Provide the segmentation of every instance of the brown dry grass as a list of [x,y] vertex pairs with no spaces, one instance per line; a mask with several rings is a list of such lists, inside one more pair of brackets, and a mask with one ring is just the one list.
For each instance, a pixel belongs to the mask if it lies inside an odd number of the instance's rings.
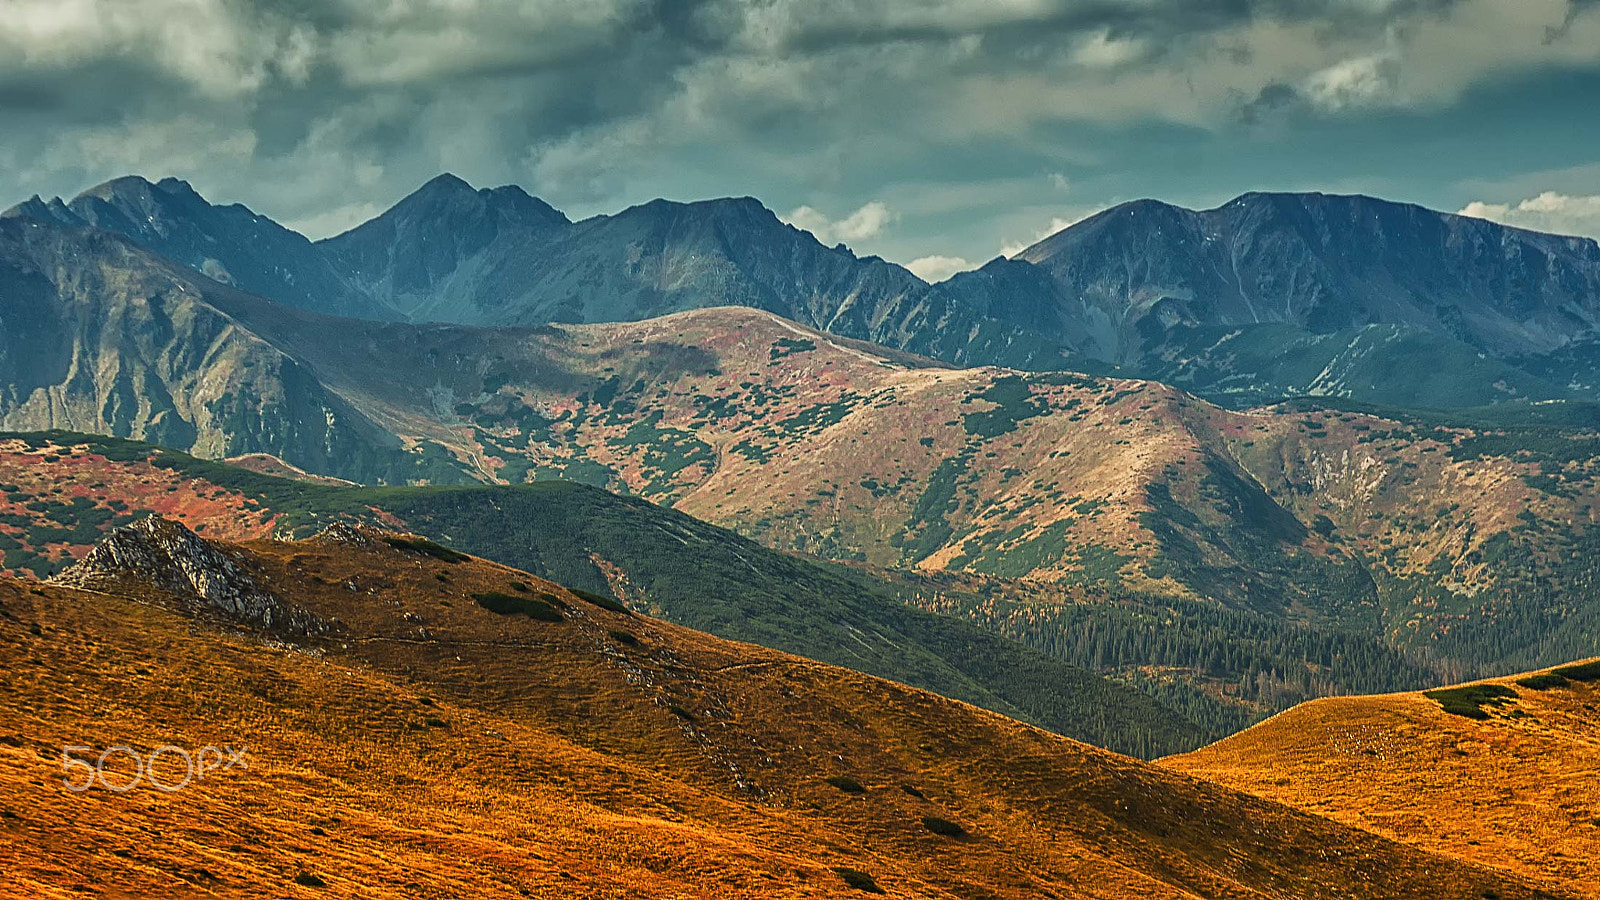
[[1419,693],[1324,699],[1309,702],[1209,747],[1162,761],[1169,767],[1382,834],[1425,849],[1500,868],[1582,897],[1600,897],[1600,690],[1592,683],[1541,691],[1518,686],[1515,679],[1493,679],[1517,691],[1520,698],[1483,722],[1443,712],[1439,703]]
[[[250,566],[282,596],[342,624],[331,639],[288,644],[183,613],[159,596],[115,597],[0,579],[0,651],[8,660],[0,703],[0,895],[20,897],[142,896],[353,897],[857,897],[832,870],[842,866],[870,873],[891,897],[1241,897],[1539,897],[1513,878],[1401,846],[1360,831],[1048,734],[922,691],[594,606],[546,582],[480,561],[452,565],[386,546],[249,543]],[[71,792],[62,787],[62,746],[249,745],[250,769],[214,773],[179,792]],[[467,598],[475,590],[517,591],[516,580],[567,605],[562,623],[492,615]],[[925,816],[959,822],[971,835],[960,842],[928,832]],[[864,783],[865,794],[844,793],[824,779],[842,774]],[[302,871],[324,879],[325,889],[290,883]]]

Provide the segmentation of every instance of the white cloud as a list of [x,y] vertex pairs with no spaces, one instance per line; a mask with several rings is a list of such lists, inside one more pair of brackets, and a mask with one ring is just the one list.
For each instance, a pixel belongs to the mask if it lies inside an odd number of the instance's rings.
[[53,136],[52,149],[33,161],[34,168],[25,171],[32,177],[42,179],[54,171],[87,171],[106,178],[121,174],[142,173],[155,180],[168,175],[188,175],[209,165],[224,164],[239,166],[250,162],[257,149],[257,135],[247,127],[211,121],[184,114],[159,123],[138,121],[65,130]]
[[376,203],[358,202],[322,212],[307,217],[287,220],[281,224],[310,238],[316,240],[340,234],[368,221],[384,212],[386,208]]
[[1042,240],[1082,220],[1082,217],[1070,219],[1059,217],[1052,217],[1048,225],[1036,233],[1031,239],[1022,241],[1009,241],[1005,243],[1000,252],[1003,257],[1013,257]]
[[883,202],[874,201],[866,204],[841,220],[831,220],[823,213],[809,206],[800,206],[781,219],[790,224],[810,232],[823,244],[866,240],[877,236],[899,216]]
[[[789,218],[827,241],[859,241],[893,259],[929,258],[935,249],[976,259],[1002,243],[1012,253],[1035,240],[1035,226],[1072,209],[1074,198],[1128,193],[1148,155],[1124,151],[1153,125],[1191,126],[1194,142],[1236,128],[1239,105],[1271,88],[1294,99],[1281,118],[1292,140],[1302,107],[1346,114],[1374,107],[1443,108],[1483,85],[1515,85],[1525,74],[1593,70],[1600,62],[1600,7],[1563,0],[942,0],[326,0],[288,3],[241,0],[0,0],[0,206],[35,192],[68,193],[125,171],[186,177],[213,199],[236,199],[315,229],[338,228],[363,209],[385,205],[442,169],[485,184],[519,181],[572,213],[606,212],[656,196],[705,197],[734,193],[787,198],[881,198],[878,206],[797,209]],[[1518,197],[1584,182],[1540,179],[1465,196]],[[990,185],[1014,180],[1028,187],[1001,198]],[[905,185],[941,181],[918,199]],[[1307,148],[1286,142],[1285,159]],[[353,164],[373,176],[349,177]]]
[[906,268],[926,282],[935,283],[945,280],[957,273],[974,269],[976,265],[961,257],[931,255],[916,259],[906,264]]
[[109,59],[136,60],[186,82],[203,95],[220,98],[256,92],[274,72],[302,82],[311,62],[310,31],[276,15],[217,0],[145,0],[135,3],[124,0],[5,0],[0,7],[5,26],[0,32],[0,49],[8,58],[0,66],[22,65],[37,69],[64,69],[91,61]]
[[1396,100],[1400,71],[1399,41],[1392,31],[1388,37],[1387,48],[1379,52],[1346,58],[1313,73],[1303,81],[1302,90],[1307,99],[1316,107],[1329,112],[1379,105]]
[[1512,226],[1560,234],[1588,236],[1600,239],[1600,195],[1588,196],[1572,196],[1548,191],[1514,204],[1499,204],[1474,201],[1463,208],[1459,214],[1493,221]]
[[1138,61],[1150,53],[1147,41],[1113,37],[1109,28],[1102,28],[1080,39],[1071,54],[1071,61],[1084,67],[1096,69],[1112,69]]

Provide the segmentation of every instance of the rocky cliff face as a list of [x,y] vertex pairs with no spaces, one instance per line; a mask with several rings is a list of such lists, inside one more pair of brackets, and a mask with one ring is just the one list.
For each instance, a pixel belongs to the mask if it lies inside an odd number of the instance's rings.
[[98,592],[121,592],[146,587],[220,614],[234,621],[276,631],[303,634],[323,633],[331,629],[331,624],[278,598],[251,573],[239,551],[218,549],[179,523],[153,516],[113,532],[82,560],[50,579],[50,583]]
[[[109,232],[49,225],[31,218],[0,218],[0,365],[0,427],[17,430],[65,429],[138,438],[217,459],[261,451],[311,470],[365,480],[400,480],[415,477],[414,456],[401,451],[401,442],[330,391],[300,362],[257,336],[215,305],[283,308],[201,277]],[[439,468],[429,480],[448,480],[452,472]]]

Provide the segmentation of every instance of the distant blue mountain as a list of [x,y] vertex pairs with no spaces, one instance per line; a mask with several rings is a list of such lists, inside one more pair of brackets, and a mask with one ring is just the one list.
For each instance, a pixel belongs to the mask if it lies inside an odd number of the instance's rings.
[[964,365],[1090,369],[1159,378],[1235,405],[1311,393],[1374,402],[1451,406],[1600,395],[1600,246],[1590,239],[1543,234],[1367,197],[1254,193],[1202,212],[1148,200],[1125,203],[1064,229],[1016,255],[930,286],[898,265],[823,244],[749,197],[682,203],[659,200],[577,222],[515,186],[479,190],[452,175],[440,175],[369,223],[315,243],[241,206],[214,206],[181,181],[120,178],[65,202],[34,197],[6,214],[113,231],[225,283],[298,307],[363,318],[497,325],[638,320],[697,307],[736,305],[760,308],[811,326]]

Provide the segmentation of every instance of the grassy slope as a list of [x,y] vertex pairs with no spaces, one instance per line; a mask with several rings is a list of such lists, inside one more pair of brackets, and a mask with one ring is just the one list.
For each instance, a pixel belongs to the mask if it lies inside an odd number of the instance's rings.
[[[10,884],[31,896],[353,896],[856,897],[840,870],[863,872],[892,897],[1196,898],[1547,897],[1516,880],[1062,739],[962,704],[844,670],[602,609],[539,579],[482,562],[450,563],[377,545],[248,543],[240,563],[289,601],[341,625],[327,640],[298,648],[173,613],[158,596],[89,595],[0,578],[0,646],[13,664],[0,689],[0,858]],[[61,786],[60,747],[248,745],[248,768],[214,772],[181,790],[71,793]],[[470,594],[515,589],[518,581],[564,607],[560,622],[501,616],[477,607]],[[932,817],[962,825],[965,840],[931,833]],[[859,782],[861,793],[843,792],[829,778]],[[111,779],[128,774],[113,756]]]
[[[1165,765],[1435,851],[1502,868],[1582,897],[1600,897],[1600,794],[1593,775],[1600,766],[1600,687],[1595,682],[1530,675],[1479,682],[1473,689],[1315,700],[1209,747],[1163,761]],[[1461,712],[1477,709],[1471,716],[1446,712],[1447,703]],[[1600,666],[1590,665],[1589,678],[1600,675]]]
[[[85,499],[51,498],[48,512],[75,527],[59,529],[50,555],[79,555],[107,526],[154,506],[215,536],[304,532],[341,516],[407,528],[575,587],[611,594],[670,620],[730,638],[750,641],[934,690],[1113,749],[1148,757],[1191,747],[1204,740],[1207,733],[1142,693],[1008,640],[968,622],[912,609],[894,599],[885,586],[862,574],[841,572],[773,551],[674,511],[581,485],[557,482],[512,487],[362,488],[291,481],[117,439],[57,435],[28,438],[59,465],[92,474],[75,485],[59,471],[50,481]],[[0,478],[27,481],[30,467],[14,462]],[[135,503],[114,518],[106,498]],[[85,448],[75,456],[59,449],[62,443]]]

